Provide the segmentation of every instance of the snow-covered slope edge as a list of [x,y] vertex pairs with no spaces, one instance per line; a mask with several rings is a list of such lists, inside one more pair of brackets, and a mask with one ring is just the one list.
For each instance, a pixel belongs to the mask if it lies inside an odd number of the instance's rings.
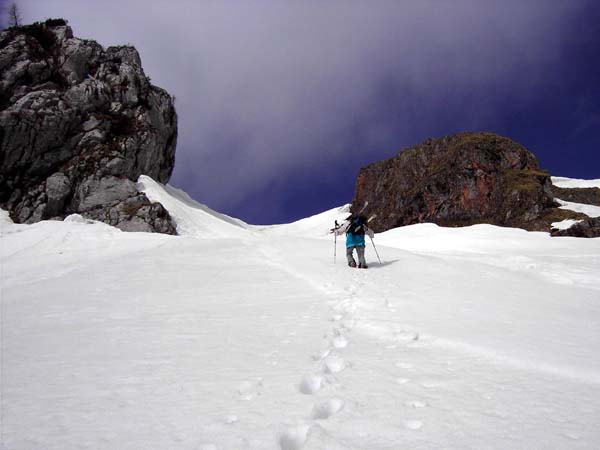
[[600,179],[585,180],[583,179],[576,179],[565,177],[557,177],[553,176],[551,179],[553,185],[557,187],[564,188],[586,188],[595,187],[600,188]]
[[572,211],[579,212],[585,214],[590,217],[594,218],[595,217],[600,217],[600,207],[598,206],[579,203],[564,201],[560,199],[556,199],[560,205],[560,209],[564,209]]
[[331,209],[307,218],[301,219],[292,223],[257,227],[259,230],[271,235],[300,235],[310,237],[319,238],[328,237],[329,230],[333,228],[336,220],[341,224],[350,214],[350,203],[343,206]]
[[177,231],[180,236],[192,236],[198,238],[212,238],[216,237],[235,238],[246,236],[252,232],[251,227],[241,220],[217,212],[194,200],[184,191],[168,185],[163,185],[142,174],[138,180],[138,190],[145,193],[151,202],[160,202],[168,211],[176,223]]

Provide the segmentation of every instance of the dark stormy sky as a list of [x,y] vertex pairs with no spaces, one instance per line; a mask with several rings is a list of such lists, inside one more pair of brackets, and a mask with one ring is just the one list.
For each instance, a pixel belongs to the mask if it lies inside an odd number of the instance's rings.
[[26,22],[59,16],[68,19],[77,37],[95,39],[104,46],[129,43],[138,47],[147,76],[174,95],[180,123],[175,169],[170,183],[213,208],[253,223],[277,223],[295,220],[351,201],[355,178],[360,166],[388,157],[427,138],[467,131],[493,131],[521,142],[538,156],[542,166],[554,175],[600,179],[600,2],[596,0],[358,0],[196,0],[21,0],[17,3]]

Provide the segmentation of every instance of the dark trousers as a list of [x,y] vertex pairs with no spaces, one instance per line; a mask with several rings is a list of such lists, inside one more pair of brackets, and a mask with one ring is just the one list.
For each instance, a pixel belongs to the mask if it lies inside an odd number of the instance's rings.
[[366,266],[366,263],[364,255],[365,251],[365,247],[363,246],[350,246],[352,247],[347,247],[346,254],[348,262],[348,264],[352,265],[356,265],[356,261],[354,259],[353,255],[353,251],[355,248],[358,256],[358,260],[360,265]]

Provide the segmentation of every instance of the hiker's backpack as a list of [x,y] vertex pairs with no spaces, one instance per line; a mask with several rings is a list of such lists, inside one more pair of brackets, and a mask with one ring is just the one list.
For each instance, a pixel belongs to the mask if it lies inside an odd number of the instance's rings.
[[347,230],[347,234],[364,235],[365,233],[366,219],[362,216],[355,216],[350,218],[350,224]]

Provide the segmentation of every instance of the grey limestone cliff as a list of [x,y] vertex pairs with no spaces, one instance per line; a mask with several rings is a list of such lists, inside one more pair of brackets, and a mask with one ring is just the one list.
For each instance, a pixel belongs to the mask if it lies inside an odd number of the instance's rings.
[[30,223],[45,219],[60,219],[73,212],[108,223],[127,231],[149,231],[175,234],[175,226],[167,211],[158,203],[151,203],[145,195],[136,189],[136,181],[143,173],[164,184],[168,181],[173,170],[177,135],[177,117],[171,96],[164,90],[152,85],[143,70],[138,52],[133,47],[125,46],[103,48],[94,41],[75,38],[66,21],[58,19],[6,30],[0,34],[0,207],[7,209],[15,222]]

